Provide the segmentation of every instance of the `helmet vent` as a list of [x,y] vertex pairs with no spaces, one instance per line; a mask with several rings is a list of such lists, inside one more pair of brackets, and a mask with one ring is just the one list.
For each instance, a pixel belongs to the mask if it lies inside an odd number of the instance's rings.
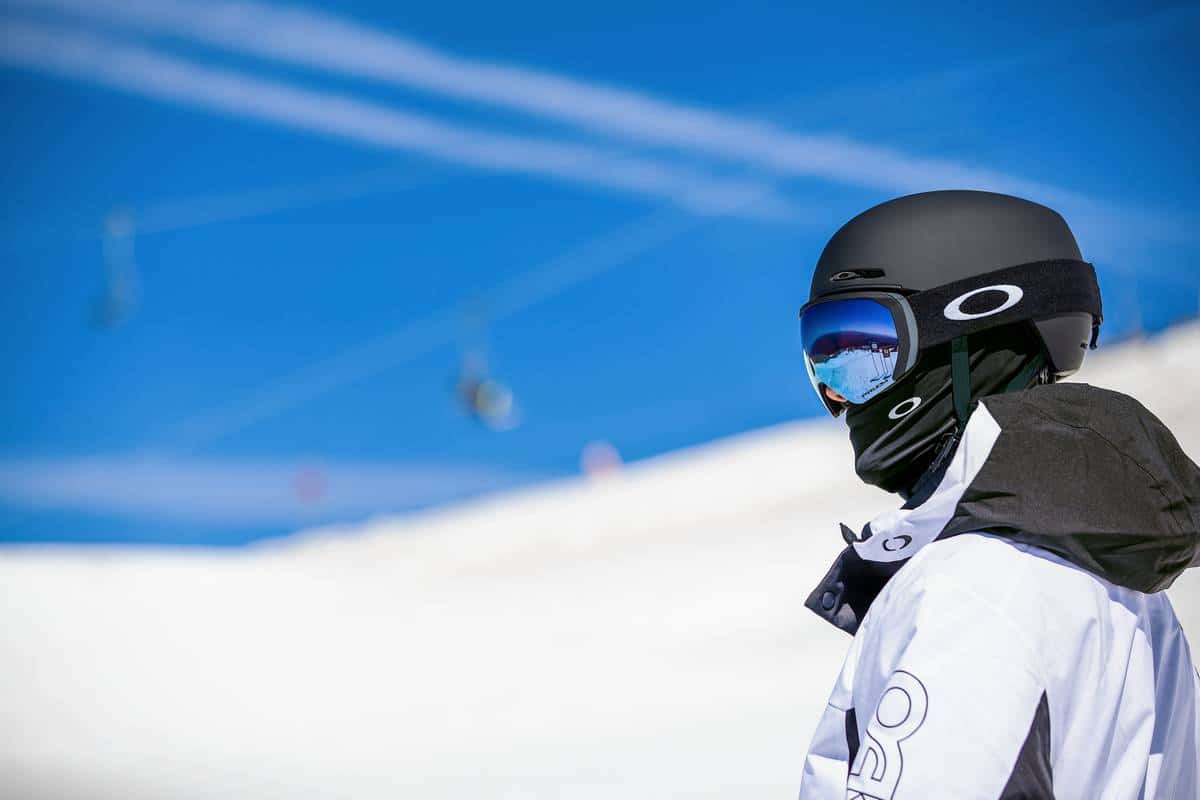
[[884,271],[880,269],[862,269],[858,270],[846,270],[838,272],[830,277],[830,282],[842,282],[857,279],[862,279],[879,278],[884,276]]

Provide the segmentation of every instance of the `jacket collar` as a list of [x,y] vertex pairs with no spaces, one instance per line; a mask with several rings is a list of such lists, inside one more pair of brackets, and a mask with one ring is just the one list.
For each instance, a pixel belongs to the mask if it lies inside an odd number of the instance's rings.
[[1000,434],[1000,427],[984,405],[980,404],[971,416],[949,465],[929,497],[915,507],[905,507],[887,512],[871,520],[864,531],[864,537],[851,545],[862,560],[877,562],[893,562],[905,560],[938,537],[951,519],[967,487],[972,484],[992,450]]
[[973,482],[999,437],[1001,427],[981,403],[971,416],[952,458],[932,492],[918,505],[889,511],[870,521],[858,539],[846,534],[848,545],[806,600],[805,606],[837,627],[852,634],[856,632],[870,605],[889,579],[919,550],[938,538],[953,515],[966,489]]
[[1112,584],[1147,593],[1163,591],[1190,566],[1200,566],[1200,471],[1167,428],[1138,402],[1124,395],[1083,384],[1052,384],[984,398],[975,409],[943,473],[930,472],[908,505],[873,519],[858,538],[846,529],[848,546],[805,604],[838,627],[853,632],[882,586],[907,560],[933,541],[971,532],[986,532],[1052,554]]

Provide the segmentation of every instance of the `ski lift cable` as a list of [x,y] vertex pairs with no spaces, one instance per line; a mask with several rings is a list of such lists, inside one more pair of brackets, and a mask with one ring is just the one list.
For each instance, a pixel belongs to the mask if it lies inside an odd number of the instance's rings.
[[[245,398],[218,411],[193,418],[179,426],[171,440],[185,449],[194,450],[344,386],[406,363],[453,341],[461,331],[462,305],[460,301],[405,325],[391,333],[363,341],[327,358],[320,359],[251,391]],[[672,240],[716,221],[720,216],[683,216],[680,212],[658,210],[598,236],[500,284],[485,295],[492,322],[513,315]]]
[[198,196],[160,203],[136,214],[130,209],[116,208],[106,217],[101,236],[105,263],[105,285],[93,312],[94,323],[100,327],[111,327],[130,315],[140,302],[140,274],[133,255],[135,237],[189,229],[263,216],[389,192],[407,191],[434,183],[435,179],[429,175],[414,177],[414,169],[390,167],[349,173],[334,177],[270,187]]
[[334,177],[286,185],[239,191],[235,193],[190,198],[161,204],[141,214],[138,233],[162,233],[263,216],[381,194],[412,190],[443,181],[444,177],[429,175],[416,176],[412,168],[390,167],[350,173]]
[[[390,166],[297,182],[190,196],[151,204],[143,208],[120,209],[136,219],[136,235],[142,236],[186,230],[259,217],[384,194],[409,191],[448,181],[445,175],[423,174],[420,166],[394,167]],[[109,229],[110,213],[99,231],[94,224],[45,225],[39,229],[36,225],[23,225],[22,230],[51,241],[67,238],[81,240],[105,240],[112,235]]]

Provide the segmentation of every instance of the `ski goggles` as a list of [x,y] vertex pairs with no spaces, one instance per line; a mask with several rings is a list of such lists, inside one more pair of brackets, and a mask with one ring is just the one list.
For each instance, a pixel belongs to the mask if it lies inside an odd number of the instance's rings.
[[1093,318],[1092,346],[1102,317],[1099,290],[1092,265],[1081,261],[1053,260],[1008,267],[950,283],[929,290],[907,294],[881,289],[844,292],[813,300],[800,309],[800,329],[805,365],[812,385],[829,410],[837,416],[842,406],[827,397],[826,387],[855,405],[868,403],[913,370],[921,351],[982,330],[1026,320],[1036,321],[1074,312],[1088,312]]
[[801,339],[806,369],[816,392],[824,396],[822,387],[826,387],[856,405],[865,403],[892,385],[913,367],[917,350],[913,345],[916,339],[915,324],[909,309],[902,301],[902,296],[879,293],[856,293],[807,306],[800,316]]

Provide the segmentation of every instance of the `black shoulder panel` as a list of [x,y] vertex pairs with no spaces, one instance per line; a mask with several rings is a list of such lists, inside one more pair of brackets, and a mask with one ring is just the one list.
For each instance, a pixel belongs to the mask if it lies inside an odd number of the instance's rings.
[[856,710],[852,707],[845,712],[845,726],[848,750],[847,771],[851,768],[857,757],[860,746],[860,741],[857,726]]
[[1047,695],[1043,692],[1025,741],[1019,753],[1011,774],[998,800],[1054,800],[1051,762],[1050,757],[1050,719]]
[[979,473],[963,495],[941,538],[972,531],[984,531],[1045,549],[1113,583],[1147,593],[1165,590],[1185,569],[1200,562],[1200,469],[1188,458],[1168,429],[1137,401],[1125,395],[1081,384],[1056,384],[983,399],[983,404],[1000,425],[1001,433]]

